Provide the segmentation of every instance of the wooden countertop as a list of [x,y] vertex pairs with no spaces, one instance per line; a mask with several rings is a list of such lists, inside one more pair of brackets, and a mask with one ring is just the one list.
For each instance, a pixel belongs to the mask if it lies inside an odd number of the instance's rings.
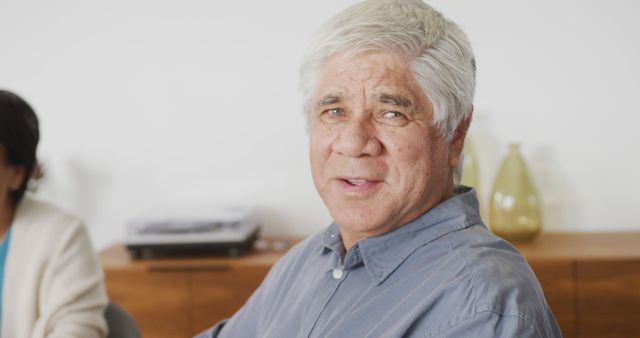
[[236,267],[247,266],[265,266],[270,267],[297,241],[288,240],[259,239],[255,246],[260,249],[253,249],[246,254],[237,257],[221,256],[189,256],[185,257],[181,256],[144,259],[132,259],[124,244],[121,243],[113,245],[100,252],[99,257],[103,268],[108,268],[113,270],[122,269],[136,269],[166,271],[177,270],[198,270],[200,269],[209,270],[218,268],[222,269],[232,266]]
[[640,259],[640,232],[636,232],[576,233],[578,232],[564,233],[543,233],[531,242],[512,242],[528,260],[546,259],[551,260],[555,259],[559,260],[572,259],[606,260],[617,259]]

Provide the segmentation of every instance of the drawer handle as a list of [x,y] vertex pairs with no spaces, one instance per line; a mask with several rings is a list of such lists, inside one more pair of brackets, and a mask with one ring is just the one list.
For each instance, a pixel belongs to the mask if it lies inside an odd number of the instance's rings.
[[230,265],[199,265],[195,266],[173,265],[150,265],[147,269],[151,272],[187,272],[210,271],[226,271],[230,270]]

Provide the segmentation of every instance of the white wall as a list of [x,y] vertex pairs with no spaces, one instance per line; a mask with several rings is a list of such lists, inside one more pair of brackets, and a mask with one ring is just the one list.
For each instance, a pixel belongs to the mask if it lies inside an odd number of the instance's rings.
[[[98,248],[123,239],[126,221],[139,214],[170,205],[250,203],[258,208],[267,234],[307,235],[322,228],[331,220],[311,182],[307,160],[307,144],[297,83],[297,71],[304,47],[313,31],[329,16],[355,1],[334,0],[312,1],[275,0],[269,1],[87,1],[81,0],[43,1],[0,0],[0,87],[17,91],[35,107],[43,123],[40,156],[49,172],[40,194],[85,217]],[[480,159],[482,191],[486,194],[509,141],[521,142],[545,204],[545,228],[550,231],[566,230],[579,231],[640,230],[636,203],[640,202],[640,169],[637,98],[640,94],[640,1],[580,1],[438,0],[430,2],[467,30],[475,49],[479,68],[475,118],[471,136]]]

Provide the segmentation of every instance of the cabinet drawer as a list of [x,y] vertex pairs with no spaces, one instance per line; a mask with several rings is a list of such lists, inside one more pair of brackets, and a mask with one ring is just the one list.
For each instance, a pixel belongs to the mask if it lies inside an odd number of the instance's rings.
[[580,338],[609,337],[640,337],[640,260],[597,261],[577,261],[578,291],[578,315],[580,319]]
[[179,272],[156,272],[145,269],[110,269],[105,271],[106,284],[109,298],[122,307],[134,318],[141,332],[143,337],[156,338],[171,338],[190,337],[190,328],[188,314],[189,307],[188,278],[187,274]]
[[564,338],[576,338],[577,334],[576,297],[574,269],[574,262],[567,260],[554,261],[534,260],[529,261],[529,262],[537,277],[545,294],[545,297],[561,329]]
[[198,333],[210,327],[219,321],[233,315],[246,301],[260,284],[269,270],[270,266],[239,266],[225,269],[194,271],[190,273],[192,296],[192,334]]

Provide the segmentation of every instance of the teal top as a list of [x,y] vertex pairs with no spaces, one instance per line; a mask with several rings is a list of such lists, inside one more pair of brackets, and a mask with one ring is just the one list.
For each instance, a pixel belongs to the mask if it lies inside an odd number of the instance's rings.
[[11,228],[10,225],[4,236],[0,245],[0,330],[2,326],[2,315],[3,307],[2,309],[3,299],[3,294],[4,274],[6,258],[9,247],[10,238],[11,232]]

